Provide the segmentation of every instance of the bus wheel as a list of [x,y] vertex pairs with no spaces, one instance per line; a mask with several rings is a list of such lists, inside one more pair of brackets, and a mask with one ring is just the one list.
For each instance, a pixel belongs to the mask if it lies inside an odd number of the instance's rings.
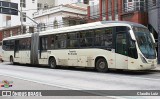
[[101,58],[97,60],[96,65],[96,70],[99,72],[107,72],[108,70],[108,65],[105,59],[103,58]]
[[50,68],[56,69],[54,68],[58,67],[56,66],[56,62],[54,58],[50,58],[49,60],[49,64]]

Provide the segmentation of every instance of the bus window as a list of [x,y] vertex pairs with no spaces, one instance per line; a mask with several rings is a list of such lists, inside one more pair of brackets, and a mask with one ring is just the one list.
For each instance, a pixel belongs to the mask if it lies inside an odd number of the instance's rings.
[[68,48],[78,48],[79,47],[78,36],[78,32],[76,33],[68,33]]
[[14,49],[14,40],[6,40],[8,41],[3,41],[3,48],[2,46],[3,50],[9,51],[13,51]]
[[94,34],[93,30],[89,30],[87,31],[81,31],[80,34],[80,47],[92,47],[93,43],[93,32]]
[[55,35],[48,35],[48,49],[54,49],[55,47]]
[[120,32],[120,34],[117,34],[116,39],[116,52],[123,55],[127,55],[127,44],[126,37],[126,33]]
[[111,49],[112,47],[112,43],[113,35],[112,28],[107,28],[103,29],[96,29],[95,31],[95,35],[94,46],[101,47],[107,49]]
[[111,28],[106,28],[105,31],[104,38],[103,42],[105,47],[106,48],[111,50],[112,48],[112,44],[113,40],[112,42],[113,38],[113,29]]
[[103,29],[96,29],[95,31],[95,35],[94,46],[102,46],[103,44],[102,45],[103,35],[105,32]]
[[10,51],[11,49],[13,52],[14,48],[15,43],[14,45],[15,41],[13,40],[11,40],[10,43]]
[[9,42],[10,41],[3,41],[3,50],[4,50],[8,51],[10,49]]
[[20,50],[30,50],[31,48],[31,38],[24,38],[19,40],[19,45],[20,47],[19,46]]
[[131,36],[129,39],[129,47],[128,56],[136,59],[138,58],[136,46],[135,41],[131,39]]
[[128,56],[128,45],[127,41],[128,37],[127,38],[128,32],[127,30],[128,28],[124,26],[119,26],[117,27],[116,28],[116,53],[121,54],[127,56]]
[[31,48],[31,38],[27,38],[26,41],[26,50],[30,50]]
[[66,48],[67,46],[66,47],[67,43],[67,34],[58,34],[60,35],[56,35],[55,48]]
[[40,38],[41,46],[41,50],[47,50],[48,48],[48,42],[47,37],[42,37]]

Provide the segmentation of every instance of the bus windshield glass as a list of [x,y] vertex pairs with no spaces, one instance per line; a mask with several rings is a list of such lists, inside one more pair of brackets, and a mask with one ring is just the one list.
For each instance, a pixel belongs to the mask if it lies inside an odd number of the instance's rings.
[[155,49],[153,40],[149,31],[147,28],[139,27],[133,27],[133,32],[134,30],[135,35],[139,48],[144,56],[148,59],[155,59],[156,57],[156,50]]

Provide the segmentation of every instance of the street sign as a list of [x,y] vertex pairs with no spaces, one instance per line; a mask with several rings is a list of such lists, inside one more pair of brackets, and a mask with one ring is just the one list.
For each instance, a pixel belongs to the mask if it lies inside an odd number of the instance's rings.
[[17,15],[18,15],[18,4],[16,3],[8,2],[4,1],[0,1],[0,13],[4,14]]

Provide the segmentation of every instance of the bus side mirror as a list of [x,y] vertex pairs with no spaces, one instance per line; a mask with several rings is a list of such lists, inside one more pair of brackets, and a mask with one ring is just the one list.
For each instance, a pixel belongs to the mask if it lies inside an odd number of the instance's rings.
[[129,30],[130,36],[133,41],[136,41],[136,39],[133,31],[131,30]]

